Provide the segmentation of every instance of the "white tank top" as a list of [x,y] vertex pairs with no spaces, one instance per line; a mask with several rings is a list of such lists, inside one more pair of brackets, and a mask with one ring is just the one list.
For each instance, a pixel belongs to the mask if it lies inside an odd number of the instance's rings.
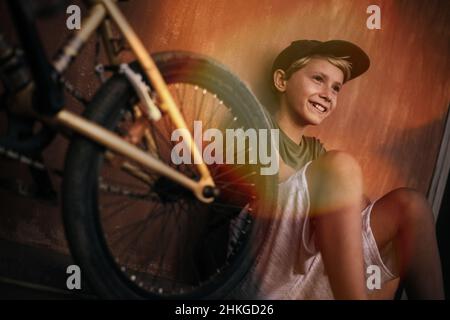
[[308,162],[305,166],[279,185],[277,206],[275,216],[271,223],[265,243],[252,268],[242,284],[237,287],[232,296],[239,299],[313,299],[316,295],[322,299],[332,299],[333,297],[327,278],[324,273],[320,255],[315,247],[309,224],[310,219],[306,219],[309,213],[310,202],[307,182],[305,172],[311,162]]

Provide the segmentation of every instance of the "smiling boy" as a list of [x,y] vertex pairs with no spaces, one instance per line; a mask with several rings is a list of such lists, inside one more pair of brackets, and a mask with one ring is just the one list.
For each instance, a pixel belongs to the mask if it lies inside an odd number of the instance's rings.
[[[431,209],[423,195],[411,189],[401,188],[392,191],[370,204],[363,193],[363,182],[361,170],[356,160],[350,155],[342,151],[326,151],[318,139],[304,136],[306,127],[318,125],[336,109],[339,93],[345,83],[361,75],[369,68],[370,60],[361,48],[347,41],[335,40],[324,42],[312,40],[294,41],[275,58],[272,69],[274,89],[278,97],[278,106],[273,116],[273,125],[280,130],[280,161],[278,206],[265,245],[258,258],[255,266],[238,290],[238,296],[265,299],[363,299],[370,297],[393,297],[400,277],[410,299],[443,299],[442,277]],[[370,266],[378,267],[382,288],[377,291],[370,291],[366,285],[367,271]]]

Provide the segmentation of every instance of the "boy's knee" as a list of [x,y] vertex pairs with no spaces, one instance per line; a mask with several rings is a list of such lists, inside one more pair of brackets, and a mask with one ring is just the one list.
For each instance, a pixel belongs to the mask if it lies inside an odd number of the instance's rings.
[[360,166],[354,158],[347,153],[339,151],[329,151],[323,156],[312,163],[310,172],[308,177],[310,181],[312,195],[318,208],[327,208],[347,206],[356,203],[360,204],[362,197],[362,174]]
[[318,160],[316,167],[320,172],[319,176],[323,178],[326,183],[335,184],[335,187],[340,187],[348,184],[356,186],[362,186],[362,173],[361,168],[356,160],[349,154],[345,152],[332,150],[328,152]]
[[434,219],[431,208],[425,196],[413,188],[399,188],[392,191],[388,194],[390,201],[392,201],[397,209],[399,216],[400,223],[405,223],[407,219],[410,222],[416,222],[420,221],[424,219]]

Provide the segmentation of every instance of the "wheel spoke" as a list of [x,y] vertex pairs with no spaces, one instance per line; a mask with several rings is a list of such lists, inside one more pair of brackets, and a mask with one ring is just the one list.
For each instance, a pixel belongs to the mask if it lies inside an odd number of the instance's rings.
[[[207,165],[212,177],[221,194],[214,202],[206,204],[200,201],[188,190],[170,179],[140,165],[126,157],[114,154],[103,156],[102,169],[94,176],[98,179],[96,202],[104,238],[114,261],[126,277],[144,290],[136,293],[147,292],[155,296],[175,298],[182,294],[197,294],[203,291],[212,292],[221,286],[221,281],[231,280],[220,278],[217,274],[235,270],[247,265],[237,261],[236,250],[245,250],[248,234],[254,221],[245,209],[254,199],[256,184],[264,190],[268,189],[263,179],[255,179],[256,170],[246,168],[246,164],[237,163],[229,166],[220,164]],[[242,88],[237,88],[232,76],[225,81],[220,79],[228,74],[220,71],[210,78],[199,71],[206,65],[204,60],[186,64],[187,70],[180,65],[167,63],[162,73],[188,128],[193,135],[194,121],[202,121],[203,131],[211,128],[218,129],[224,134],[226,129],[262,126],[260,115],[250,115],[251,95],[242,95]],[[174,164],[170,155],[177,142],[170,139],[176,127],[167,113],[163,111],[163,120],[144,122],[139,112],[127,112],[119,118],[112,110],[98,116],[100,124],[113,128],[124,137],[131,137],[136,147],[144,151],[184,175],[195,180],[200,178],[197,166],[189,163]],[[230,153],[230,144],[214,151],[214,157],[223,157],[229,152],[235,159],[243,155],[247,161],[251,149],[246,138],[244,146],[237,145]],[[135,290],[127,281],[122,280],[124,287]],[[103,151],[99,150],[96,156],[101,162]],[[199,150],[202,155],[207,141]],[[207,68],[219,68],[209,63]],[[129,101],[136,101],[134,95]]]

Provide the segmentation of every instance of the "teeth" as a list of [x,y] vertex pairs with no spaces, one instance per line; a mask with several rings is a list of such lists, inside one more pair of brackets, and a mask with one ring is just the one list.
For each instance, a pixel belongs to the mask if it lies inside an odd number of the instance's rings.
[[321,112],[325,112],[326,110],[322,105],[314,103],[312,103],[313,106]]

